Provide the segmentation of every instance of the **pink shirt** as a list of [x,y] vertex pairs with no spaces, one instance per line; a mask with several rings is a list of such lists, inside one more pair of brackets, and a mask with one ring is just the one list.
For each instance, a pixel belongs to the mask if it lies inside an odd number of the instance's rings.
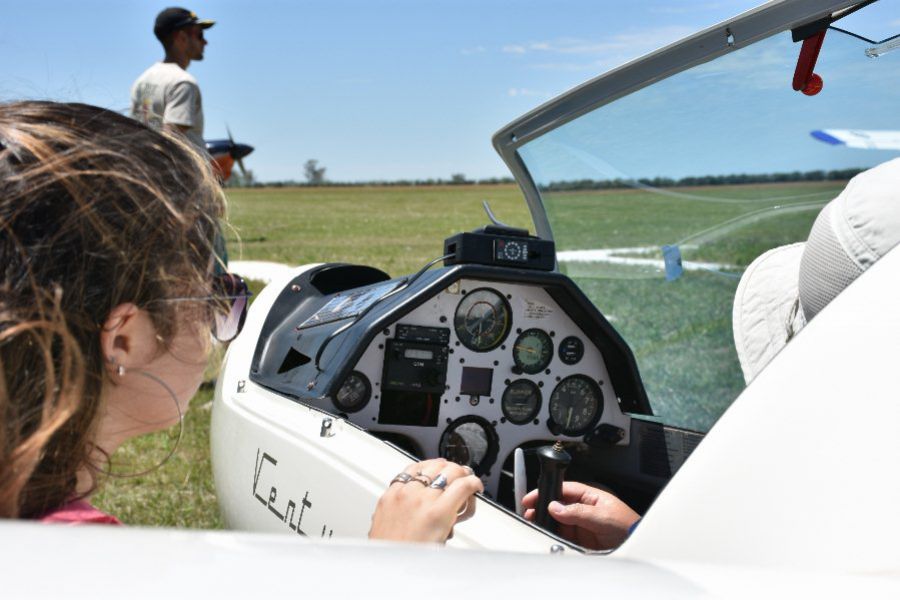
[[84,500],[77,500],[66,504],[39,517],[38,521],[45,523],[55,523],[76,524],[87,523],[120,525],[122,524],[118,519],[99,510]]

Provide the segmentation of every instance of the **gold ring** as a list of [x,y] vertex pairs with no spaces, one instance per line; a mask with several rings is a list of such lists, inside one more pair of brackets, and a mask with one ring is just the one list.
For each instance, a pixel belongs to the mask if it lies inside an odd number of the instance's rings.
[[469,500],[467,497],[466,501],[461,510],[457,511],[456,515],[459,517],[463,516],[467,511],[469,507]]

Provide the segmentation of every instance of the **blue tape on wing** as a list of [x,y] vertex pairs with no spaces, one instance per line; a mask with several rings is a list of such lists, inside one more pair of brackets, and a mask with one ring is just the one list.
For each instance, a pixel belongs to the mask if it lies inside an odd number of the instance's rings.
[[682,259],[679,247],[675,245],[665,245],[661,247],[664,259],[666,276],[666,281],[673,281],[679,279],[683,273]]
[[816,130],[811,132],[811,136],[823,142],[833,145],[846,145],[846,142],[832,135],[820,130]]

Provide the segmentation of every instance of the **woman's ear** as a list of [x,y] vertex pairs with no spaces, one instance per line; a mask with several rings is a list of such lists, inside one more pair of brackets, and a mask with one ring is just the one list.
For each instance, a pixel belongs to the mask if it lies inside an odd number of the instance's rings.
[[143,366],[151,360],[155,354],[158,342],[155,328],[149,314],[132,303],[124,303],[112,308],[100,331],[100,346],[104,357],[113,371]]

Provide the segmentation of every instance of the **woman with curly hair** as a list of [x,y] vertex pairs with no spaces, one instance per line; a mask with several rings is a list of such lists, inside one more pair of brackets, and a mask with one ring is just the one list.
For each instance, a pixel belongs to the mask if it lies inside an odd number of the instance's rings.
[[[0,517],[37,519],[54,522],[119,522],[87,503],[117,448],[128,439],[176,424],[201,383],[213,336],[224,343],[236,336],[244,318],[249,293],[240,278],[225,272],[216,251],[225,199],[207,160],[177,136],[157,132],[116,113],[88,105],[45,102],[0,104],[0,421]],[[409,467],[413,471],[429,470],[446,476],[449,494],[436,495],[399,482],[389,488],[373,516],[372,537],[443,542],[458,519],[456,512],[481,486],[480,480],[462,467],[438,459]]]

